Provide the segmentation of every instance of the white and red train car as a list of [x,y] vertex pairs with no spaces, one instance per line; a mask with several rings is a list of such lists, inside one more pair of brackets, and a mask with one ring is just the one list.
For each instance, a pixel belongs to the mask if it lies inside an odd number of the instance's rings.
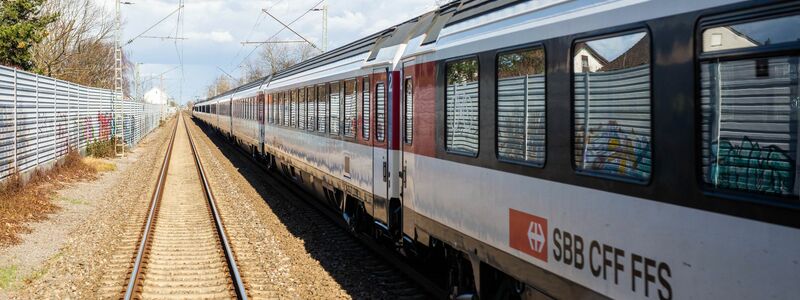
[[[800,294],[800,188],[798,134],[800,127],[800,4],[793,2],[697,0],[689,1],[500,1],[457,1],[389,29],[328,52],[259,81],[194,106],[195,117],[227,134],[339,211],[354,230],[367,232],[398,247],[405,256],[426,262],[426,271],[439,270],[450,293],[505,298],[636,298],[640,299],[725,298],[793,298]],[[228,109],[239,101],[246,106],[242,111]]]

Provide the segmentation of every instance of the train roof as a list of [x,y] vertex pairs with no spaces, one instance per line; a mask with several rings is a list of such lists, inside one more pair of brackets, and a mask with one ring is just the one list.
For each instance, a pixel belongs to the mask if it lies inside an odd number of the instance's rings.
[[[351,68],[362,67],[390,62],[397,62],[398,58],[408,57],[434,50],[441,37],[448,40],[442,46],[447,47],[452,42],[452,35],[479,26],[490,26],[506,15],[516,13],[508,11],[521,4],[524,11],[535,11],[565,4],[578,7],[585,7],[587,3],[573,3],[567,0],[543,0],[537,1],[515,0],[456,0],[440,6],[435,10],[420,15],[381,31],[370,35],[306,60],[286,69],[252,82],[227,91],[206,101],[230,97],[243,91],[247,91],[256,86],[263,88],[274,82],[277,86],[290,85],[302,78],[316,77],[323,73],[339,72]],[[408,45],[404,48],[399,48],[403,44]],[[399,50],[401,55],[396,55]]]

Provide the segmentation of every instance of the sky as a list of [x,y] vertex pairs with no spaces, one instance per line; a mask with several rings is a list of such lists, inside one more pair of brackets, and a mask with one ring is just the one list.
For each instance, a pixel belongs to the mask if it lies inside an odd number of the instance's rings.
[[[215,78],[223,73],[220,69],[237,78],[242,75],[241,68],[237,68],[253,49],[254,45],[242,45],[241,41],[264,41],[283,27],[261,10],[265,9],[285,23],[289,23],[322,0],[279,0],[261,1],[239,0],[186,0],[180,14],[176,13],[168,16],[179,7],[179,0],[126,0],[134,4],[122,6],[122,38],[123,49],[134,63],[139,63],[139,69],[145,88],[162,84],[167,93],[182,103],[205,95],[205,89]],[[328,50],[333,49],[436,8],[436,0],[323,0],[328,6]],[[311,11],[291,26],[296,31],[316,44],[322,44],[322,11]],[[144,36],[163,37],[184,36],[186,40],[175,40],[152,38],[138,38],[125,45],[129,41],[154,25]],[[92,0],[112,14],[114,9],[114,0]],[[289,31],[285,30],[275,39],[280,40],[295,40],[300,39]],[[260,50],[256,50],[250,57],[255,57]],[[163,82],[159,75],[163,73]]]

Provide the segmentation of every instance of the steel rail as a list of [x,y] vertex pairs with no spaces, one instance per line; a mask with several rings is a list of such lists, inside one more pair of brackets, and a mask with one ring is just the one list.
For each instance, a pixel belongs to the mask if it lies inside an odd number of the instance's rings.
[[126,300],[132,299],[135,290],[138,285],[139,275],[150,232],[152,228],[152,224],[162,195],[168,168],[178,126],[177,120],[171,136],[166,154],[162,164],[160,174],[153,193],[151,199],[149,212],[136,257],[124,298]]
[[[277,174],[255,159],[243,149],[235,145],[219,139],[219,135],[214,137],[196,122],[199,128],[207,134],[212,143],[218,143],[238,154],[242,160],[253,162],[256,167],[261,173],[266,174],[269,179],[262,177],[260,179],[263,183],[275,187],[275,191],[284,199],[294,199],[310,208],[320,214],[343,230],[349,231],[349,229],[340,216],[335,213],[327,207],[323,206],[319,201],[314,201],[315,197],[287,179]],[[393,252],[378,244],[367,236],[363,234],[350,235],[379,258],[386,262],[404,275],[413,282],[417,284],[434,299],[444,299],[448,298],[448,293],[433,282],[406,262],[401,259]],[[224,152],[225,150],[219,149]]]
[[185,119],[182,120],[184,124],[195,160],[197,170],[203,184],[203,188],[215,222],[216,229],[220,239],[220,242],[223,248],[231,278],[232,278],[235,292],[238,299],[247,300],[247,295],[243,281],[235,261],[235,256],[230,246],[229,240],[225,232],[224,226],[216,205],[216,201],[214,197],[203,167],[188,125]]

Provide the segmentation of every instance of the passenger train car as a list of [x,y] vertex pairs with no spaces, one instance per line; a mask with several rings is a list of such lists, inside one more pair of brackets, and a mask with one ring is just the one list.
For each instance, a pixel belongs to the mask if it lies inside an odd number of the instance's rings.
[[800,113],[800,2],[695,0],[659,1],[610,0],[454,1],[426,14],[331,51],[260,80],[195,105],[194,117],[220,131],[338,210],[354,231],[366,232],[395,246],[400,253],[439,271],[452,296],[473,294],[489,298],[618,298],[663,299],[795,298],[800,292],[800,191],[798,134]]

